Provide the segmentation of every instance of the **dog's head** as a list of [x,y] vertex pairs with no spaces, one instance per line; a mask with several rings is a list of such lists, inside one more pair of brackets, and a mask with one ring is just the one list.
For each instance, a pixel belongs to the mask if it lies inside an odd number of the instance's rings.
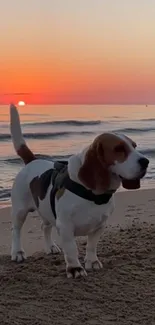
[[115,133],[105,133],[98,136],[94,141],[87,151],[85,155],[84,161],[79,171],[78,176],[81,182],[87,187],[92,190],[103,191],[107,190],[110,186],[112,175],[117,176],[121,181],[124,188],[131,189],[136,189],[140,187],[140,180],[146,173],[149,162],[149,160],[136,150],[136,143],[129,138],[123,135],[119,135]]

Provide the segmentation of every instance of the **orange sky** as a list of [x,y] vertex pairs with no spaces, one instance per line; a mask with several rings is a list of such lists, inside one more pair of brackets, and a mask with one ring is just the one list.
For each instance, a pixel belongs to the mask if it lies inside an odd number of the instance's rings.
[[132,0],[128,1],[122,0],[80,0],[76,1],[70,0],[35,0],[31,1],[6,0],[0,7],[0,30],[4,32],[1,37],[0,72],[0,103],[16,102],[23,100],[30,104],[47,103],[117,103],[155,103],[155,95],[155,0]]

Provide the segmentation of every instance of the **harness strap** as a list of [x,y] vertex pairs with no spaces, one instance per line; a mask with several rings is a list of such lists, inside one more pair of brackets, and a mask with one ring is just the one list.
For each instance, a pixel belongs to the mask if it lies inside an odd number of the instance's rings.
[[89,201],[91,201],[95,203],[96,205],[100,205],[108,203],[114,192],[107,192],[103,194],[95,194],[90,190],[86,189],[85,187],[80,184],[75,182],[69,178],[69,175],[65,180],[65,185],[64,183],[65,188],[69,190],[71,192]]
[[51,191],[50,198],[51,205],[53,213],[56,219],[55,202],[55,197],[56,193],[60,188],[64,187],[71,192],[80,197],[93,202],[97,205],[107,204],[115,191],[110,191],[103,194],[99,194],[99,195],[95,194],[90,190],[87,189],[82,185],[70,179],[68,174],[67,167],[68,163],[67,161],[63,162],[57,161],[54,165],[54,167],[52,175],[52,181],[53,187]]

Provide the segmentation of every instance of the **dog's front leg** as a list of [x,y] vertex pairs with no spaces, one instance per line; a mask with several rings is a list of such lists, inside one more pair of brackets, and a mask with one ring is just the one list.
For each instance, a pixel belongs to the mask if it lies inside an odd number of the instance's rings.
[[103,231],[103,227],[102,227],[92,232],[88,235],[86,250],[85,262],[85,266],[86,270],[95,269],[100,269],[102,268],[102,264],[99,260],[97,256],[97,244]]
[[66,264],[66,273],[68,278],[77,278],[82,276],[86,276],[87,274],[83,267],[82,266],[78,258],[78,251],[74,235],[75,234],[71,231],[70,233],[69,229],[62,227],[64,228],[59,227],[58,230],[61,240],[61,246],[63,250],[65,260]]

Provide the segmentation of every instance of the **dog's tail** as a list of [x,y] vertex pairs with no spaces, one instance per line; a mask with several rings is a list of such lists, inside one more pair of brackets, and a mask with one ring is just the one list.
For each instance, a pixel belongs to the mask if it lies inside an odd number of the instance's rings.
[[28,147],[23,137],[21,129],[20,120],[17,108],[12,103],[10,106],[10,129],[13,143],[15,150],[20,157],[21,157],[25,164],[27,164],[36,159],[35,155],[33,153]]

